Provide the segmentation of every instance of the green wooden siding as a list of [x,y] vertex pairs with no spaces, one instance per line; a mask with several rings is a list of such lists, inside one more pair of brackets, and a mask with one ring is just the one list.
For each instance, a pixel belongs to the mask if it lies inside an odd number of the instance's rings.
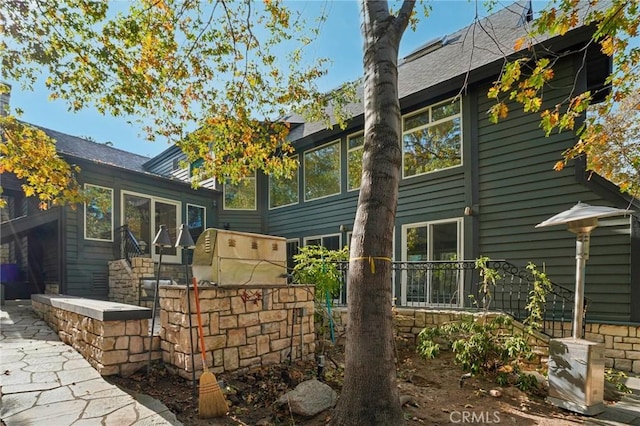
[[[108,288],[105,284],[104,278],[108,272],[108,261],[113,260],[113,242],[88,240],[84,240],[84,207],[79,204],[75,210],[69,207],[65,208],[63,233],[64,237],[64,272],[62,280],[62,290],[65,294],[102,299],[108,298]],[[158,179],[151,176],[146,176],[87,164],[83,166],[80,178],[84,182],[107,187],[114,189],[113,215],[114,219],[114,230],[121,225],[121,202],[122,190],[175,201],[181,203],[180,219],[185,223],[187,203],[206,207],[207,227],[217,226],[218,212],[214,204],[214,193],[207,190],[192,190],[185,184]]]
[[[270,210],[268,214],[269,234],[283,236],[287,238],[302,238],[311,236],[333,234],[340,233],[339,226],[344,224],[350,232],[353,228],[358,192],[354,191],[342,196],[338,195],[296,205]],[[341,244],[346,245],[345,238]]]
[[[480,254],[495,259],[505,259],[523,267],[532,262],[545,269],[551,280],[572,290],[575,286],[575,235],[561,227],[536,229],[535,225],[553,215],[571,207],[579,201],[595,205],[610,205],[607,201],[598,196],[576,180],[574,164],[570,164],[561,172],[554,171],[553,167],[563,151],[574,143],[574,135],[569,131],[546,138],[539,126],[539,115],[519,112],[512,108],[509,117],[496,125],[489,123],[485,114],[492,102],[484,96],[479,96],[478,117],[478,153],[480,206],[479,229]],[[586,266],[585,294],[591,301],[586,320],[602,319],[628,321],[630,317],[630,224],[628,218],[606,221],[594,231],[591,241],[591,256]],[[570,88],[573,84],[573,68],[567,60],[557,71],[553,86]],[[554,105],[569,93],[565,90],[555,90],[547,101],[548,105]],[[480,93],[487,92],[489,85],[480,88]]]

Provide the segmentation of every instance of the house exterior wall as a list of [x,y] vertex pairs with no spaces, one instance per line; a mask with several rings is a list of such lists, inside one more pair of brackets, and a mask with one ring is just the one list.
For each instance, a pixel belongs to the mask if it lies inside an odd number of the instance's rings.
[[[576,136],[569,131],[546,137],[539,124],[539,115],[512,110],[507,118],[494,125],[488,121],[487,112],[493,102],[485,96],[491,84],[489,80],[471,87],[463,98],[463,160],[460,166],[401,180],[395,229],[394,260],[401,260],[404,248],[401,229],[406,224],[458,219],[462,221],[463,236],[462,249],[464,259],[474,259],[482,256],[507,260],[521,267],[533,262],[546,272],[554,283],[573,289],[575,285],[575,235],[564,229],[536,229],[534,225],[580,202],[624,208],[622,197],[616,204],[584,185],[583,169],[570,162],[561,172],[554,171],[553,166],[561,157],[562,152],[574,144]],[[586,297],[590,299],[587,314],[588,320],[632,321],[630,217],[603,219],[591,237],[591,255],[586,267]],[[302,157],[306,150],[339,138],[342,146],[342,186],[340,194],[311,201],[304,201],[304,162],[299,166],[299,202],[295,205],[267,210],[267,233],[297,240],[304,246],[304,237],[333,234],[340,234],[342,247],[347,244],[347,232],[340,232],[340,225],[345,225],[348,232],[352,230],[359,191],[347,191],[345,165],[347,136],[358,130],[353,128],[338,135],[327,131],[325,140],[315,135],[313,143],[298,141],[298,153]],[[554,89],[545,92],[547,106],[553,106],[568,96],[578,74],[577,87],[584,85],[584,74],[578,73],[579,64],[569,57],[555,68]],[[419,106],[428,105],[448,98],[444,95],[434,99],[422,98]],[[394,292],[398,301],[401,290],[401,283],[396,279]],[[403,110],[404,115],[418,108],[406,106]],[[260,187],[267,193],[268,184]]]
[[[522,268],[532,261],[556,283],[571,289],[575,281],[575,236],[562,228],[536,229],[535,224],[579,202],[623,208],[629,207],[621,196],[607,197],[586,179],[581,162],[570,162],[561,173],[551,169],[562,153],[576,141],[573,132],[554,133],[547,139],[539,126],[539,116],[512,108],[509,116],[498,124],[490,124],[486,113],[493,103],[485,96],[500,68],[501,60],[495,60],[471,70],[461,104],[462,162],[453,167],[401,180],[394,234],[394,260],[406,260],[406,227],[450,221],[459,224],[458,258],[473,259],[483,256],[507,260]],[[339,240],[339,246],[347,245],[355,216],[358,192],[347,189],[348,137],[362,130],[362,115],[353,119],[345,131],[337,128],[318,131],[294,141],[301,162],[298,172],[298,202],[287,207],[269,208],[269,179],[261,174],[256,177],[257,196],[256,209],[244,210],[225,209],[223,192],[195,191],[179,180],[185,177],[174,165],[185,157],[175,145],[145,164],[147,171],[177,177],[174,182],[152,176],[79,161],[83,170],[81,178],[85,182],[114,189],[114,229],[121,225],[122,191],[168,199],[179,203],[181,221],[185,219],[187,203],[206,207],[206,226],[282,236],[303,246],[306,238],[327,237]],[[636,219],[621,217],[601,220],[591,239],[591,255],[586,268],[586,295],[590,300],[586,319],[627,322],[640,320],[633,303],[640,303],[639,231]],[[61,217],[61,233],[65,237],[58,243],[62,253],[61,293],[106,299],[106,260],[112,260],[112,243],[84,239],[84,211],[80,205],[77,211],[66,207]],[[305,200],[305,153],[337,139],[340,147],[340,193],[309,201]],[[582,54],[562,59],[556,67],[553,83],[545,89],[545,107],[551,107],[566,99],[572,89],[586,90],[588,77],[590,67],[581,67]],[[459,75],[430,87],[416,87],[401,100],[402,113],[407,114],[458,96],[464,76]],[[591,34],[586,29],[555,41],[566,47]],[[600,65],[592,67],[600,74],[608,69],[600,63],[608,60],[600,53],[589,52],[588,59]],[[394,284],[395,299],[402,305],[403,283],[397,279]],[[417,85],[429,71],[418,70],[418,75],[409,76]],[[302,135],[304,127],[295,126],[291,135]],[[407,64],[416,73],[416,63]],[[168,262],[179,263],[179,257]]]
[[[108,261],[114,260],[113,241],[98,241],[85,238],[85,214],[83,204],[75,207],[66,207],[63,215],[64,229],[63,233],[64,269],[65,276],[62,280],[61,293],[71,295],[106,300],[108,296]],[[169,181],[152,176],[146,176],[86,163],[81,165],[82,170],[80,176],[82,185],[87,183],[113,189],[113,226],[114,230],[122,225],[122,191],[169,200],[179,203],[179,221],[178,226],[186,221],[187,204],[205,207],[206,217],[206,227],[217,227],[217,193],[206,190],[192,190],[187,184]],[[163,259],[167,263],[181,263],[181,256],[176,259],[171,260]],[[177,231],[171,230],[174,234],[174,242]],[[181,255],[181,250],[176,251]]]
[[[478,117],[479,223],[479,254],[494,259],[506,259],[523,267],[532,262],[544,269],[553,282],[571,289],[575,288],[575,235],[563,227],[536,229],[535,225],[552,216],[573,206],[579,201],[595,205],[610,205],[610,201],[596,194],[577,180],[575,162],[570,162],[560,173],[551,168],[561,157],[562,152],[573,145],[575,141],[572,131],[554,134],[547,138],[539,126],[539,116],[512,110],[509,117],[496,125],[489,123],[486,114],[492,100],[479,96]],[[587,315],[587,319],[625,321],[630,321],[630,218],[621,217],[601,220],[591,239],[591,254],[587,263],[585,281],[585,296],[590,299]],[[572,61],[564,61],[555,68],[554,86],[567,89],[550,92],[546,107],[551,107],[566,97],[574,82],[575,72]],[[478,91],[486,93],[490,85],[483,85]]]

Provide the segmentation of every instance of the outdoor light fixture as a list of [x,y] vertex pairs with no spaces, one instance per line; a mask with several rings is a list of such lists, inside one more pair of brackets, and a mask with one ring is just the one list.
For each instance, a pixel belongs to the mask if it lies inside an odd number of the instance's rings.
[[159,283],[162,263],[163,249],[172,246],[171,238],[167,229],[166,225],[160,225],[159,230],[151,244],[155,247],[159,247],[159,259],[154,292],[154,297],[152,311],[152,319],[151,328],[149,332],[149,350],[147,366],[147,377],[150,373],[150,368],[153,345],[153,334],[155,325],[156,309],[158,302]]
[[159,247],[170,247],[173,245],[166,225],[160,225],[159,230],[154,239],[152,245]]
[[549,384],[548,401],[557,406],[586,415],[594,415],[604,411],[604,345],[583,339],[583,320],[584,282],[586,261],[589,257],[590,234],[598,225],[599,218],[630,214],[628,210],[599,206],[593,206],[579,202],[575,206],[538,224],[536,228],[559,225],[566,225],[569,231],[576,234],[576,248],[575,301],[571,338],[550,339],[549,346],[548,376]]
[[177,237],[176,247],[181,247],[187,249],[196,247],[194,241],[186,225],[182,224],[179,229],[178,238]]

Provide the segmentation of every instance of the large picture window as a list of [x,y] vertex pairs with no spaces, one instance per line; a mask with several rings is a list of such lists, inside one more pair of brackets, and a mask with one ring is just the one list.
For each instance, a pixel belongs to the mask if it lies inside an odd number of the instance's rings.
[[113,189],[89,184],[85,184],[85,190],[88,200],[84,205],[84,236],[86,240],[109,241],[113,241]]
[[269,176],[269,206],[271,209],[295,204],[299,203],[299,169],[296,170],[291,178]]
[[349,136],[347,140],[347,157],[348,179],[348,191],[359,189],[361,180],[362,170],[362,163],[364,140],[364,134],[360,132],[360,134]]
[[[175,244],[177,236],[177,229],[180,222],[180,203],[176,201],[157,198],[142,194],[123,192],[122,199],[122,223],[128,225],[129,229],[133,234],[143,252],[155,259],[159,258],[159,248],[151,246],[160,225],[166,225],[171,239]],[[170,262],[181,262],[180,251],[173,248],[163,248],[163,259]]]
[[461,259],[462,253],[461,240],[462,220],[412,224],[403,226],[402,230],[403,246],[403,262],[435,262],[430,268],[410,267],[403,271],[403,286],[404,304],[415,306],[459,306],[462,302],[462,275],[457,268],[448,267],[445,263]]
[[461,142],[462,138],[461,129],[461,100],[449,100],[403,117],[403,177],[411,177],[459,165],[461,164]]
[[256,178],[254,173],[254,176],[245,177],[237,183],[233,183],[229,181],[225,182],[224,187],[224,210],[256,210]]
[[336,141],[313,150],[305,152],[304,159],[305,201],[308,201],[333,195],[340,193],[341,189],[340,169],[341,165],[340,152],[340,141]]

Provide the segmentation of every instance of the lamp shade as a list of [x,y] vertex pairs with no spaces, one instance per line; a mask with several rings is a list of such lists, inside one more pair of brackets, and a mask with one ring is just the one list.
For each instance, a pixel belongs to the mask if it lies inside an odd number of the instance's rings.
[[631,213],[631,211],[627,210],[601,206],[592,206],[585,203],[579,202],[570,209],[562,212],[536,225],[536,228],[565,224],[570,224],[571,222],[575,222],[601,218],[627,214]]
[[179,233],[177,239],[175,247],[190,248],[195,247],[195,244],[187,226],[184,224],[182,224],[179,229]]
[[154,239],[152,244],[155,246],[167,247],[171,247],[172,245],[171,239],[168,231],[166,225],[160,225],[159,230]]

